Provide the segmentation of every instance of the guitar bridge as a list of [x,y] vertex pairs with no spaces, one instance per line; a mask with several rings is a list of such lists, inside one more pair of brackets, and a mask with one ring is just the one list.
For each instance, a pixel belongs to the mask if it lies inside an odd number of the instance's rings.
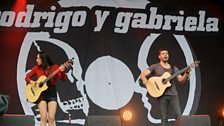
[[34,96],[35,96],[35,93],[32,87],[31,90],[31,91]]

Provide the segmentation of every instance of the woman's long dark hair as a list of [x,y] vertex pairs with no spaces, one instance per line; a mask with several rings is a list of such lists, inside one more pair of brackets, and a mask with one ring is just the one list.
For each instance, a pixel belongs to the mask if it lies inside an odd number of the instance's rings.
[[45,70],[49,67],[53,65],[54,63],[53,62],[50,58],[47,53],[42,51],[43,52],[38,52],[38,55],[39,53],[41,60],[42,58],[42,65],[44,69]]

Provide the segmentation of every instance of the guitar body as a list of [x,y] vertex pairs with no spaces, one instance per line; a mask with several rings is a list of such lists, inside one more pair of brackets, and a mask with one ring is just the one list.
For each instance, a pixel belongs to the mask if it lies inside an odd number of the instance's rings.
[[33,103],[37,101],[39,98],[42,92],[48,89],[48,87],[46,83],[43,84],[42,82],[48,77],[44,76],[40,76],[37,81],[36,85],[33,87],[32,88],[31,84],[29,84],[26,86],[25,93],[26,97],[28,101]]
[[165,82],[163,81],[167,78],[171,76],[172,75],[168,72],[165,72],[162,76],[158,77],[152,77],[148,79],[146,86],[148,93],[153,97],[159,97],[165,92],[166,88],[170,87],[171,85],[171,83],[169,81]]

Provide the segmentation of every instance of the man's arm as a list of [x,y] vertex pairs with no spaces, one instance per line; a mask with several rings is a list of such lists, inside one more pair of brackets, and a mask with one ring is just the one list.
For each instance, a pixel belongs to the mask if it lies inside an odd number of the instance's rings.
[[147,83],[147,78],[146,78],[149,74],[150,76],[151,71],[148,69],[144,70],[140,75],[140,79],[141,79],[143,84],[146,85]]
[[177,78],[178,82],[182,84],[184,84],[187,79],[188,79],[190,71],[190,69],[189,69],[185,71],[183,75],[178,75]]

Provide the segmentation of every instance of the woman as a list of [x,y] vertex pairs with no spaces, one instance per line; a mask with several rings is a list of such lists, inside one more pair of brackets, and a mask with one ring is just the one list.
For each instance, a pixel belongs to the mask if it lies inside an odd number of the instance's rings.
[[[38,82],[32,79],[35,75],[38,79],[41,76],[48,76],[51,74],[53,75],[51,79],[47,82],[47,86],[48,86],[47,90],[43,91],[40,96],[36,103],[38,107],[40,114],[41,121],[40,122],[40,126],[46,126],[47,120],[48,119],[48,122],[49,126],[54,126],[56,110],[57,110],[57,104],[56,85],[56,80],[58,76],[61,80],[66,80],[67,77],[64,71],[65,69],[69,64],[59,66],[51,61],[47,54],[43,52],[38,52],[36,59],[36,63],[37,63],[27,75],[25,78],[27,84],[31,84],[33,88],[37,83]],[[59,70],[56,74],[52,74],[52,73],[57,70]]]

